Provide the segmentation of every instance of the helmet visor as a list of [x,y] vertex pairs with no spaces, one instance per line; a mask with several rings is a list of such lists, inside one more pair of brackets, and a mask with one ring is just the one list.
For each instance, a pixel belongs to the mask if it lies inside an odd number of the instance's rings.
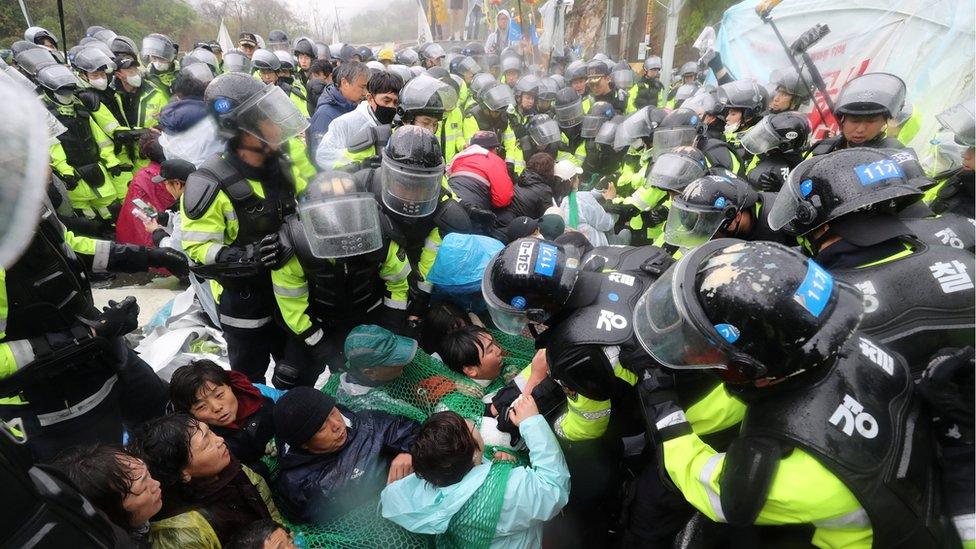
[[142,42],[141,54],[145,57],[153,56],[172,61],[176,54],[175,49],[172,43],[168,42],[157,36],[145,36]]
[[652,166],[647,178],[648,184],[655,187],[676,192],[680,192],[693,181],[704,176],[705,171],[703,166],[687,156],[671,153],[666,153],[658,158]]
[[606,121],[600,128],[594,140],[596,143],[612,147],[615,140],[615,136],[620,124],[614,121]]
[[697,135],[697,130],[693,127],[681,127],[679,128],[667,128],[663,129],[659,128],[654,132],[652,144],[652,157],[655,159],[664,154],[672,151],[676,148],[693,146]]
[[565,105],[556,105],[555,110],[556,118],[560,126],[565,128],[574,127],[580,124],[584,117],[583,115],[582,102],[578,100]]
[[405,111],[434,111],[442,114],[451,111],[456,107],[458,99],[457,94],[452,87],[437,79],[426,75],[422,75],[411,80],[409,85],[404,86],[399,95],[399,106]]
[[664,240],[669,244],[686,249],[694,248],[710,240],[726,220],[725,211],[693,206],[686,204],[680,199],[672,201],[664,231]]
[[583,138],[590,139],[595,138],[603,125],[607,120],[607,118],[601,115],[592,115],[588,114],[582,118],[581,127],[581,135]]
[[490,316],[496,327],[507,334],[516,335],[521,335],[529,323],[528,311],[524,309],[518,309],[501,301],[495,294],[492,287],[491,275],[495,261],[499,258],[497,253],[487,265],[482,280],[482,295],[486,303]]
[[718,103],[713,94],[709,93],[696,93],[695,95],[687,99],[681,103],[680,108],[693,110],[700,116],[713,112]]
[[46,194],[46,183],[49,147],[58,131],[41,102],[34,94],[4,79],[0,79],[0,113],[5,123],[0,126],[0,141],[4,146],[0,148],[0,192],[4,198],[0,203],[0,267],[10,268],[32,240],[43,201]]
[[531,124],[528,132],[530,137],[537,147],[545,147],[550,144],[559,143],[561,132],[558,124],[555,120],[549,119],[541,123]]
[[458,62],[456,69],[457,69],[457,74],[462,75],[466,73],[470,73],[474,74],[480,72],[481,68],[479,64],[473,58],[467,57]]
[[496,111],[504,110],[515,105],[515,100],[513,92],[506,84],[498,84],[485,91],[483,99],[484,104],[489,110]]
[[181,72],[188,75],[204,84],[208,84],[214,77],[210,68],[206,63],[201,62],[193,64],[185,65],[181,70]]
[[423,217],[429,215],[436,209],[439,198],[443,171],[426,169],[421,172],[408,171],[402,165],[397,165],[384,158],[380,170],[382,188],[382,199],[385,205],[394,212],[407,217]]
[[676,103],[681,102],[694,96],[698,90],[698,86],[693,84],[682,84],[675,92],[674,99]]
[[964,102],[948,109],[936,116],[937,119],[942,126],[955,134],[955,139],[959,144],[972,147],[976,144],[976,113],[974,113],[972,102]]
[[790,175],[777,195],[769,212],[768,223],[775,232],[785,228],[789,232],[793,232],[791,225],[798,217],[803,199],[799,193],[803,193],[805,189],[805,183],[798,183],[796,174],[800,173],[801,164],[790,173]]
[[630,146],[635,140],[651,136],[651,128],[648,121],[647,115],[648,107],[645,107],[626,118],[619,126],[615,134],[613,146],[618,150],[622,150],[626,147]]
[[78,85],[78,79],[65,65],[54,64],[43,68],[38,72],[37,81],[44,87],[52,91],[60,90],[63,88],[76,88]]
[[229,52],[223,56],[223,68],[225,72],[236,72],[250,74],[252,70],[251,60],[246,56],[237,52]]
[[238,127],[270,145],[278,146],[301,133],[309,126],[308,120],[280,87],[269,85],[261,92],[244,103],[238,108],[237,119]]
[[774,131],[769,121],[769,117],[764,117],[760,122],[751,128],[741,136],[741,145],[749,152],[756,155],[765,153],[779,146],[783,141],[782,137]]
[[682,299],[680,282],[686,262],[679,261],[654,282],[636,304],[634,313],[633,324],[636,336],[642,347],[656,360],[664,366],[675,369],[726,369],[726,356],[696,328],[688,318]]
[[365,193],[358,193],[350,195],[332,198],[316,203],[305,203],[298,206],[298,214],[301,221],[313,256],[324,259],[333,259],[354,256],[375,251],[382,247],[382,236],[379,219],[378,206],[372,195]]

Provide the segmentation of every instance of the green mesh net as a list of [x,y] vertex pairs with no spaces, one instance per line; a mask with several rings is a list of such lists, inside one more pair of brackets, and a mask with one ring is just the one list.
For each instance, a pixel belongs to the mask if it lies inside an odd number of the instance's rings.
[[494,462],[483,484],[474,492],[470,498],[451,519],[447,531],[436,538],[437,548],[452,549],[488,549],[494,536],[503,503],[509,476],[514,464],[507,462]]
[[[502,375],[485,388],[465,376],[453,372],[440,361],[420,350],[398,379],[357,396],[340,390],[340,375],[332,375],[321,390],[337,398],[338,403],[354,411],[377,410],[410,418],[421,423],[437,411],[450,410],[479,424],[484,413],[483,396],[499,389],[529,365],[535,353],[533,342],[529,339],[492,330],[492,335],[504,350]],[[356,509],[325,525],[301,524],[287,524],[292,532],[304,539],[304,548],[368,549],[377,548],[406,549],[434,547],[434,537],[414,534],[381,517],[378,500]],[[436,539],[437,547],[488,547],[494,534],[509,472],[513,466],[528,465],[527,454],[506,448],[485,446],[485,458],[490,461],[498,450],[515,457],[515,462],[501,461],[495,462],[485,482],[453,519],[448,533]],[[264,457],[272,479],[277,475],[278,465],[276,459]]]

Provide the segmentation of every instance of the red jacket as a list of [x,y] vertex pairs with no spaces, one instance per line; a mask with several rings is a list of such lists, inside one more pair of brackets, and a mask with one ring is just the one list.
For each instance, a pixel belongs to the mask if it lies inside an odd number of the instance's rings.
[[510,204],[513,196],[513,183],[509,175],[505,161],[495,153],[477,145],[470,145],[455,156],[446,171],[449,178],[449,183],[462,201],[473,202],[481,202],[475,198],[484,195],[486,190],[490,198],[490,206],[494,208],[505,208]]
[[133,176],[116,223],[116,242],[123,244],[132,244],[153,247],[151,234],[147,232],[142,221],[133,214],[132,210],[136,207],[133,203],[133,199],[140,198],[159,212],[164,211],[175,203],[175,199],[166,189],[162,183],[158,184],[151,181],[152,177],[159,175],[160,165],[152,161],[148,166],[140,170]]

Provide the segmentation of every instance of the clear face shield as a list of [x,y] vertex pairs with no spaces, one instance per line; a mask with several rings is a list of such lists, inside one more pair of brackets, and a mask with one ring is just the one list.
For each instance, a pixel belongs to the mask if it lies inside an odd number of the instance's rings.
[[175,58],[176,52],[173,44],[155,36],[146,36],[142,42],[141,54],[147,60],[151,57],[158,57],[166,60],[171,61]]
[[380,169],[383,202],[390,210],[406,217],[423,217],[433,213],[437,206],[439,198],[444,170],[443,164],[437,169],[430,169],[416,168],[417,171],[411,171],[406,167],[389,161],[383,157]]
[[409,85],[404,86],[399,95],[399,107],[406,112],[421,110],[439,110],[446,113],[454,109],[457,105],[458,97],[454,89],[450,86],[432,77],[426,75],[422,75],[411,80]]
[[697,129],[693,127],[682,127],[678,128],[658,128],[654,133],[652,141],[652,158],[656,159],[666,153],[670,152],[679,147],[689,147],[693,146],[698,135]]
[[617,89],[628,90],[634,85],[635,79],[635,74],[633,70],[627,69],[617,70],[612,72],[611,77]]
[[[679,370],[716,369],[725,369],[729,358],[693,324],[686,309],[682,284],[689,262],[680,260],[657,279],[638,301],[635,307],[633,322],[635,334],[642,347],[656,360],[666,367]],[[729,338],[738,336],[730,333]],[[695,255],[691,253],[684,258]]]
[[773,130],[768,117],[764,117],[761,121],[743,134],[740,139],[742,146],[749,152],[755,155],[759,155],[774,149],[783,143],[783,139],[777,132]]
[[234,72],[250,74],[252,70],[251,59],[239,52],[229,52],[223,56],[223,70],[226,72]]
[[555,108],[555,113],[559,126],[565,128],[570,128],[581,124],[584,117],[583,115],[582,102],[578,100],[571,103],[564,105],[557,104]]
[[652,166],[647,178],[648,184],[655,187],[676,192],[680,192],[693,181],[704,176],[705,172],[704,166],[690,158],[680,154],[666,153],[657,158]]
[[278,147],[283,143],[304,131],[309,125],[309,121],[281,88],[270,84],[261,92],[239,106],[237,110],[237,124],[240,129],[253,135],[262,141],[273,147]]
[[0,76],[0,116],[5,121],[0,127],[0,230],[0,267],[9,268],[14,265],[21,254],[32,240],[46,192],[49,160],[48,155],[49,148],[57,134],[65,130],[55,118],[52,122],[38,97],[4,76]]
[[804,164],[816,159],[812,158],[800,163],[797,167],[792,170],[788,178],[777,195],[769,213],[768,222],[771,228],[776,231],[784,229],[788,232],[793,232],[791,225],[793,221],[797,219],[801,208],[801,204],[812,191],[812,184],[811,180],[797,181],[799,173],[805,173]]
[[494,111],[500,111],[505,110],[515,105],[515,100],[513,92],[507,85],[501,84],[494,86],[486,91],[484,95],[483,102],[488,109]]
[[543,309],[527,308],[525,298],[521,297],[512,298],[512,303],[505,303],[495,295],[491,277],[495,263],[499,259],[500,251],[487,264],[482,281],[482,295],[486,303],[491,319],[499,330],[511,335],[521,335],[531,322],[540,323],[545,321],[548,316]]
[[596,137],[604,123],[608,120],[605,116],[599,115],[587,114],[582,118],[581,127],[581,136],[586,139],[591,139]]
[[669,244],[685,249],[690,249],[700,245],[710,240],[727,220],[724,210],[689,204],[679,197],[672,201],[664,231],[664,240]]
[[457,67],[458,74],[463,77],[467,73],[471,73],[472,75],[478,73],[481,69],[480,65],[472,58],[468,57],[460,61]]
[[300,203],[297,210],[313,256],[324,259],[335,259],[349,257],[374,252],[382,247],[382,233],[379,219],[378,206],[372,194],[366,193],[354,193],[329,198],[320,201]]
[[213,80],[214,76],[208,65],[202,62],[198,62],[190,65],[186,65],[181,69],[181,73],[185,74],[206,85]]
[[647,112],[650,107],[644,107],[628,117],[620,124],[615,135],[613,147],[617,150],[621,150],[632,145],[636,141],[640,139],[651,135],[651,130],[647,118]]
[[972,101],[958,104],[944,111],[935,117],[942,126],[953,133],[956,141],[962,145],[969,147],[976,146],[976,115]]
[[550,119],[538,124],[531,124],[528,133],[533,142],[537,147],[542,148],[552,144],[559,143],[561,139],[561,132],[558,123],[554,120]]

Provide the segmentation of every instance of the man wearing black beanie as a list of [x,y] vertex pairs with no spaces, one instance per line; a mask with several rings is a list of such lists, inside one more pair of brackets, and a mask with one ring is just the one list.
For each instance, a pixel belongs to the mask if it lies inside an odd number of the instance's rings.
[[280,472],[273,486],[282,504],[282,509],[291,520],[304,522],[325,523],[375,499],[386,484],[410,474],[413,466],[408,451],[420,427],[413,420],[377,411],[353,412],[337,404],[333,397],[310,387],[296,387],[284,394],[275,405],[274,414]]

